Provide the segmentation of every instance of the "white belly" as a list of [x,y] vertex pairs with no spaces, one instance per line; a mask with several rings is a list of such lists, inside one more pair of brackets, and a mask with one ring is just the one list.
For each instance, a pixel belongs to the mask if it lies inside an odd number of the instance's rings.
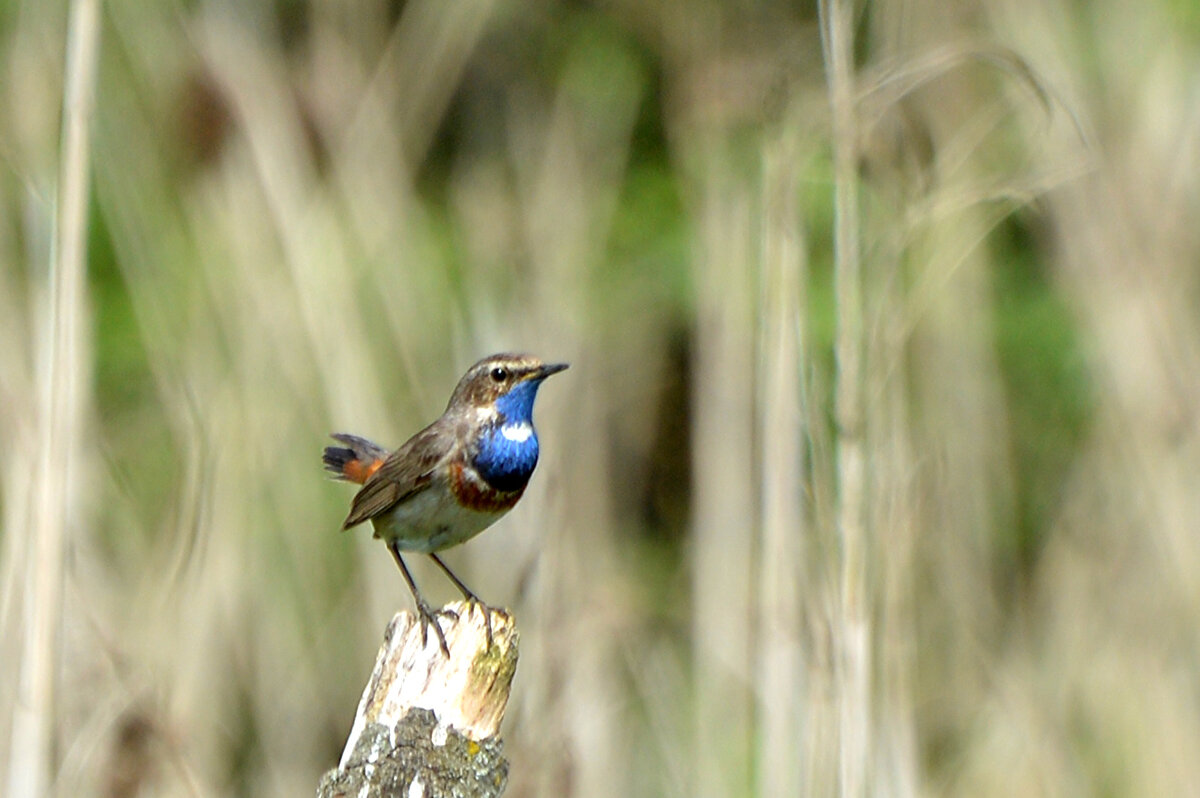
[[373,520],[375,536],[389,542],[395,541],[401,550],[425,553],[436,552],[462,543],[478,534],[504,515],[506,511],[492,512],[481,512],[462,507],[448,490],[427,489]]

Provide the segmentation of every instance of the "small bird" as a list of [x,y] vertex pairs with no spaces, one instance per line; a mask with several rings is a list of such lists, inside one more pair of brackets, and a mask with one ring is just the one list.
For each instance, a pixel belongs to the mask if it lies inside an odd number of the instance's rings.
[[344,433],[330,435],[344,446],[324,448],[324,467],[339,479],[362,484],[342,527],[344,531],[370,519],[376,538],[384,539],[413,595],[422,625],[422,642],[426,642],[428,625],[433,625],[445,656],[450,656],[444,634],[408,569],[400,552],[427,553],[456,586],[470,605],[479,604],[483,611],[489,648],[492,641],[490,618],[486,606],[443,562],[436,553],[471,539],[512,509],[521,497],[538,462],[539,444],[532,417],[533,403],[544,379],[567,368],[569,364],[547,364],[530,355],[504,353],[487,357],[473,365],[459,381],[442,416],[391,453],[366,439]]

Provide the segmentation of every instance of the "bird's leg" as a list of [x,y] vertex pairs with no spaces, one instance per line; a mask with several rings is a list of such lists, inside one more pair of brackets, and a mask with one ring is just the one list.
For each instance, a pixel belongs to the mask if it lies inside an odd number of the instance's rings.
[[414,597],[421,626],[422,642],[423,647],[427,641],[427,626],[432,625],[438,637],[442,652],[449,658],[448,646],[443,632],[436,618],[435,614],[420,593],[414,581],[401,556],[398,546],[395,541],[391,541],[387,545],[398,565]]
[[435,553],[429,553],[430,557],[449,578],[461,592],[468,604],[469,608],[475,605],[479,606],[484,618],[487,644],[489,649],[493,646],[493,638],[489,607],[482,600],[461,581]]

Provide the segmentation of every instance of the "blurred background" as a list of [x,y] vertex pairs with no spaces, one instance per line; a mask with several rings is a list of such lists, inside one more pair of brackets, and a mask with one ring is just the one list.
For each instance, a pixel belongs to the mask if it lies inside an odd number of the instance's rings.
[[[338,533],[353,489],[326,480],[318,458],[330,431],[354,432],[394,446],[437,416],[465,367],[492,351],[523,350],[573,365],[543,389],[537,410],[543,460],[520,507],[447,560],[488,601],[515,611],[523,650],[505,728],[511,796],[1186,795],[1200,782],[1200,224],[1200,7],[1184,0],[808,3],[758,1],[333,0],[105,1],[99,15],[84,283],[75,294],[54,289],[67,4],[9,0],[0,4],[0,767],[12,796],[46,773],[42,794],[118,796],[308,796],[337,760],[388,618],[412,603],[391,559],[365,529]],[[48,385],[68,386],[66,437],[47,441]],[[457,597],[438,572],[421,564],[415,576],[435,602]],[[55,350],[54,324],[74,345]]]

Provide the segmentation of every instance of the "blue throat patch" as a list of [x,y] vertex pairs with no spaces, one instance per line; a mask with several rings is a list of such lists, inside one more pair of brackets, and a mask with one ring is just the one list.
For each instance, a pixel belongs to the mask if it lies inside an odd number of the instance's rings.
[[521,382],[495,402],[500,414],[499,420],[485,432],[480,443],[480,449],[473,462],[481,477],[494,488],[505,492],[519,490],[526,485],[537,463],[539,452],[539,443],[532,424],[532,409],[541,380]]

